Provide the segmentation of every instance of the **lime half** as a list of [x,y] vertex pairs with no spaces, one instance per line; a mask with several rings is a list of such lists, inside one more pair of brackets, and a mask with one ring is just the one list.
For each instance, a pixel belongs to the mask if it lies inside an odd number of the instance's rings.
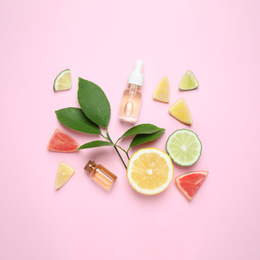
[[180,83],[179,88],[181,90],[191,90],[195,89],[199,87],[199,84],[194,74],[189,70],[188,70],[183,77]]
[[56,78],[54,82],[54,87],[53,85],[54,91],[58,91],[67,90],[71,88],[71,81],[72,83],[71,77],[71,73],[69,69],[68,69],[61,71],[57,77]]
[[174,162],[179,165],[184,166],[190,166],[196,163],[200,157],[202,149],[202,145],[200,140],[197,135],[197,134],[190,130],[184,129],[179,129],[172,133],[169,137],[166,143],[166,148],[167,152]]

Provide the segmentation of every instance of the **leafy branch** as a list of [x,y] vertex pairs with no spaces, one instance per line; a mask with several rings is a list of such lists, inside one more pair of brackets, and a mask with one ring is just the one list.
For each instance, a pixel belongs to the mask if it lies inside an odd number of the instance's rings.
[[[69,107],[54,111],[60,123],[69,128],[80,132],[99,135],[107,141],[99,140],[95,140],[84,144],[79,147],[79,150],[105,146],[113,146],[126,169],[127,165],[124,161],[118,149],[125,153],[128,159],[130,159],[129,150],[133,147],[159,138],[165,130],[152,124],[141,124],[133,127],[128,130],[114,143],[109,135],[108,126],[111,114],[110,104],[103,90],[99,86],[92,82],[79,78],[78,89],[78,101],[81,108]],[[130,136],[134,136],[127,151],[117,144],[122,139]],[[106,130],[106,134],[102,133],[100,127]]]

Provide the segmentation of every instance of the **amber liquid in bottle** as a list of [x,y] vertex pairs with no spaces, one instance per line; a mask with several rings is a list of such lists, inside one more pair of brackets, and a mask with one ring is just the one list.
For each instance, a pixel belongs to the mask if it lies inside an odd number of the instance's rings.
[[119,119],[133,123],[137,122],[141,101],[142,96],[141,91],[141,86],[129,83],[127,87],[123,93],[123,95],[121,103],[119,115]]
[[108,191],[110,190],[113,184],[117,178],[117,176],[115,175],[103,166],[100,164],[97,165],[94,160],[90,160],[84,168],[86,171],[90,173],[90,177],[97,183],[102,187]]

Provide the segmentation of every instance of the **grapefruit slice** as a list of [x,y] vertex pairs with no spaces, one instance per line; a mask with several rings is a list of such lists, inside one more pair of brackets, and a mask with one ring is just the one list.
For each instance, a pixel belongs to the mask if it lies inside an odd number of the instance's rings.
[[56,129],[49,142],[47,148],[48,150],[56,152],[74,152],[78,150],[79,146],[78,142],[75,140],[70,136],[61,130],[60,129]]
[[173,117],[179,121],[184,124],[191,125],[192,123],[192,117],[189,109],[187,104],[184,99],[180,99],[180,100],[176,102],[170,107],[169,112]]
[[64,162],[60,162],[56,176],[55,187],[55,189],[59,189],[60,188],[71,178],[75,171],[74,169],[65,163]]
[[170,93],[168,77],[166,75],[158,84],[155,90],[153,95],[153,99],[161,102],[168,103],[169,103],[170,99]]
[[201,186],[205,180],[209,173],[208,171],[193,171],[195,172],[190,172],[180,175],[177,177],[175,179],[176,184],[179,189],[188,200],[191,201],[194,197],[198,190]]

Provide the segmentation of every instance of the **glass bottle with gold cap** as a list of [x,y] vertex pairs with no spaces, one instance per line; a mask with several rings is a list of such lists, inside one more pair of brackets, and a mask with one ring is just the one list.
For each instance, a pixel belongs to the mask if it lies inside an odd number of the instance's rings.
[[108,191],[110,190],[113,184],[117,178],[117,176],[115,175],[107,169],[102,165],[100,164],[96,164],[94,160],[89,160],[89,161],[84,168],[89,174],[90,172],[90,177],[97,183],[102,187]]

